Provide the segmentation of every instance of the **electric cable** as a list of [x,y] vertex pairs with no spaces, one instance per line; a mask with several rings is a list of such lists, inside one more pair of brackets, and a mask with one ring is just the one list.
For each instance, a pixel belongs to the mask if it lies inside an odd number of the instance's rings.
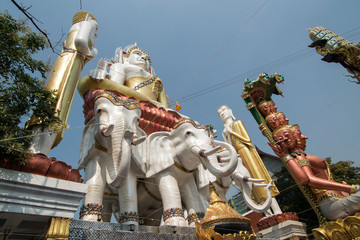
[[[251,70],[244,73],[231,78],[218,84],[206,87],[205,89],[199,90],[195,92],[180,98],[176,101],[181,102],[187,101],[202,95],[215,91],[222,88],[226,86],[225,84],[230,85],[236,83],[240,80],[246,76],[257,74],[260,72],[266,72],[275,68],[293,63],[307,58],[311,56],[317,54],[311,49],[307,48],[302,50],[301,50],[264,65]],[[360,35],[360,32],[354,32],[360,28],[360,27],[357,28],[353,29],[342,34],[345,38],[349,38],[350,40],[354,37]]]
[[178,95],[195,79],[203,70],[224,48],[229,44],[244,27],[249,23],[268,2],[270,0],[266,0],[248,19],[247,20],[224,44],[205,62],[200,68],[193,76],[185,85],[183,88],[178,91],[177,95]]

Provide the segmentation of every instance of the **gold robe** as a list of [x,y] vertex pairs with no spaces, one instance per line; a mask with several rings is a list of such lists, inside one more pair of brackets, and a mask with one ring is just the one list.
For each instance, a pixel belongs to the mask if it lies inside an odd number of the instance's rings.
[[124,85],[132,89],[153,100],[160,102],[164,107],[169,108],[169,106],[167,98],[162,82],[159,77],[153,75],[149,75],[147,78],[139,77],[132,77],[126,80]]
[[[55,61],[53,66],[47,83],[45,89],[52,91],[56,90],[55,95],[58,99],[54,111],[59,118],[63,124],[66,124],[68,119],[69,114],[79,77],[84,66],[90,59],[80,55],[77,51],[75,47],[74,40],[79,30],[77,29],[69,32],[67,39],[64,43],[64,47],[62,52]],[[33,115],[26,124],[30,128],[37,125],[41,122],[41,119]],[[63,137],[64,131],[61,131],[57,133],[56,139],[52,147],[53,148],[59,144]]]
[[[238,120],[230,124],[229,128],[232,129],[231,136],[231,140],[232,144],[242,159],[244,165],[248,170],[252,178],[256,178],[265,179],[265,182],[268,183],[272,181],[272,180],[263,162],[252,143],[249,135],[246,129],[241,120]],[[266,200],[266,192],[264,188],[253,187],[252,193],[253,193],[256,202],[261,202]],[[278,190],[274,183],[273,184],[274,188],[271,191],[273,197],[279,194]]]

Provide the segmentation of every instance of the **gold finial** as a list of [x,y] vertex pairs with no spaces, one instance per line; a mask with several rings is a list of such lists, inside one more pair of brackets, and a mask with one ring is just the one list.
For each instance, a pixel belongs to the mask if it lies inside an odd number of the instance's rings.
[[212,205],[216,203],[221,203],[226,204],[226,202],[221,198],[220,197],[216,192],[216,190],[213,184],[211,183],[209,187],[210,189],[210,205]]
[[96,18],[89,12],[85,11],[81,11],[79,12],[78,12],[74,15],[72,25],[73,25],[80,22],[85,20],[88,13],[90,16],[90,17],[96,21]]
[[244,239],[252,240],[256,239],[256,235],[253,232],[250,219],[242,216],[232,208],[217,194],[214,186],[211,184],[209,185],[210,191],[210,204],[205,215],[203,219],[200,223],[196,222],[196,233],[199,239],[203,239],[208,240],[213,239],[220,240],[231,239],[246,240]]

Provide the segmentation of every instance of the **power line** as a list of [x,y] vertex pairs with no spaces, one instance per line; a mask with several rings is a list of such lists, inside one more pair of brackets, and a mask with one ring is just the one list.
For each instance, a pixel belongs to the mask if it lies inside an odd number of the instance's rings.
[[[206,94],[228,86],[236,83],[243,80],[241,78],[249,77],[256,74],[259,74],[259,72],[267,72],[273,69],[278,67],[287,65],[307,58],[317,53],[312,49],[307,48],[302,50],[298,51],[274,61],[246,72],[242,74],[238,75],[220,83],[209,86],[204,89],[195,92],[180,98],[176,101],[180,102],[184,102],[192,99]],[[350,40],[360,35],[359,31],[360,27],[353,29],[342,34],[341,35]],[[174,104],[174,101],[171,103]]]
[[196,78],[204,69],[225,47],[229,44],[244,27],[255,17],[262,8],[266,5],[269,0],[267,0],[247,19],[247,20],[224,44],[207,60],[199,69],[193,76],[184,86],[183,88],[178,91],[178,94],[180,94],[190,83],[191,82],[196,79]]

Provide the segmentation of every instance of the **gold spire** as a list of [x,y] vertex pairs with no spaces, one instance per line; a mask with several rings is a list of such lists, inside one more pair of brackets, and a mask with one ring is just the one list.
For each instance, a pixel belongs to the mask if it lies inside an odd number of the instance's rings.
[[205,215],[203,219],[200,223],[196,222],[196,232],[199,239],[205,239],[203,240],[212,239],[218,240],[231,239],[235,239],[239,240],[246,239],[251,240],[256,239],[256,235],[252,231],[250,219],[242,216],[232,208],[217,194],[214,186],[210,183],[210,204]]

